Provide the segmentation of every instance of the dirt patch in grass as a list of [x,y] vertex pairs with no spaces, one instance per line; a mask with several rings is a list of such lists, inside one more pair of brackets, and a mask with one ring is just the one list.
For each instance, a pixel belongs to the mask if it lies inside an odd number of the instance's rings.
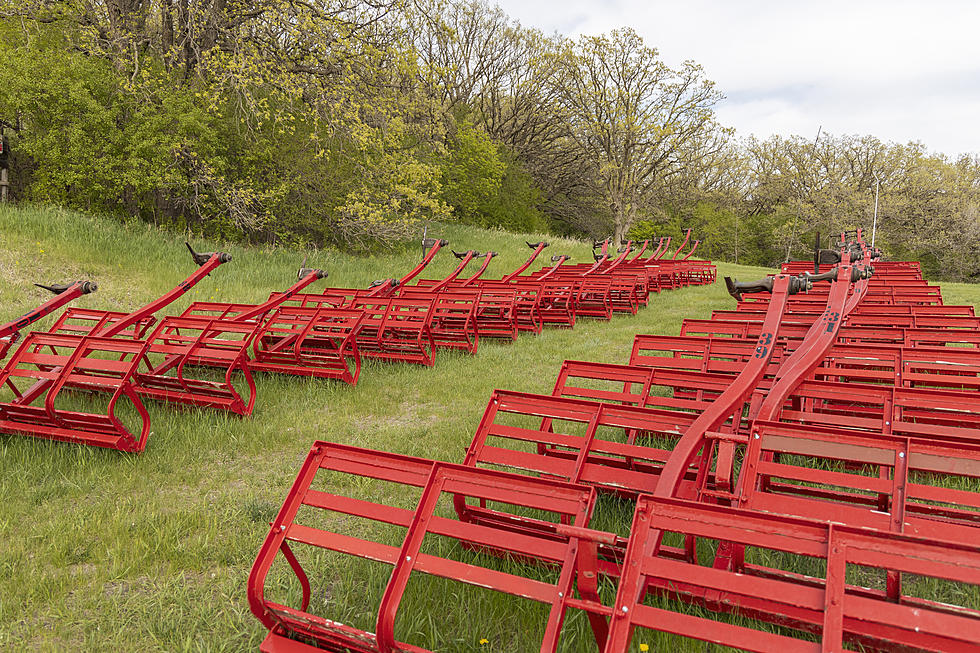
[[133,579],[121,579],[106,582],[103,587],[103,594],[107,597],[118,599],[129,597],[133,595],[147,596],[155,594],[155,584],[150,577],[144,575]]
[[94,564],[90,563],[80,563],[69,566],[68,569],[69,574],[73,576],[78,576],[89,577],[93,575],[98,571],[98,567]]

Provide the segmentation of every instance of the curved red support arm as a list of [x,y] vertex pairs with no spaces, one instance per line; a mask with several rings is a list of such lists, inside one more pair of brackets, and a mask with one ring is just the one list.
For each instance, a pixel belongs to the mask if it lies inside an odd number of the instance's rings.
[[580,277],[584,277],[589,275],[593,273],[597,270],[608,261],[608,254],[605,254],[597,261],[587,270],[583,272],[578,275]]
[[[758,433],[756,422],[776,420],[788,397],[820,364],[836,341],[841,325],[849,312],[856,306],[867,290],[868,276],[858,279],[852,299],[856,297],[857,301],[847,301],[855,270],[849,263],[846,253],[844,260],[838,267],[837,277],[830,292],[824,312],[807,333],[802,343],[788,360],[782,364],[775,380],[752,423],[750,432],[755,437]],[[735,493],[741,503],[746,503],[756,486],[761,449],[760,442],[754,437],[750,437],[746,450],[742,467]]]
[[603,243],[600,252],[600,256],[592,266],[584,272],[581,273],[577,276],[584,277],[593,273],[597,270],[609,260],[609,239],[607,238]]
[[484,256],[484,262],[476,273],[462,282],[461,286],[465,287],[474,283],[483,275],[490,263],[491,259],[497,255],[497,253],[492,251],[486,253]]
[[277,307],[290,298],[316,281],[326,277],[327,275],[324,271],[317,269],[301,270],[301,275],[298,281],[286,290],[282,292],[274,293],[266,302],[257,305],[250,310],[235,316],[232,320],[242,322],[250,320],[262,315]]
[[669,249],[672,238],[671,236],[668,236],[663,250],[659,255],[656,260],[661,260],[666,253]]
[[289,558],[286,536],[287,525],[301,508],[303,492],[311,483],[317,472],[322,453],[318,447],[314,446],[303,465],[287,496],[286,500],[272,524],[269,533],[263,543],[252,567],[247,582],[247,600],[252,613],[270,630],[279,624],[274,613],[267,609],[264,594],[264,589],[267,573],[278,553],[282,551],[301,584],[304,594],[302,609],[307,608],[309,582],[301,567]]
[[606,269],[600,271],[599,274],[606,274],[611,272],[623,263],[630,252],[630,249],[632,245],[632,241],[627,241],[623,251]]
[[215,252],[191,275],[166,294],[122,318],[117,322],[110,324],[99,333],[91,334],[103,337],[111,337],[123,331],[127,328],[170,304],[188,291],[220,265],[231,260],[230,255],[220,252]]
[[643,242],[639,252],[628,262],[632,263],[637,262],[647,249],[651,240],[647,239],[643,241]]
[[695,240],[694,244],[690,252],[689,252],[683,257],[682,261],[686,261],[694,254],[701,242],[700,240]]
[[693,229],[689,228],[685,231],[685,238],[682,243],[674,253],[671,259],[675,261],[680,251],[684,249],[688,242]]
[[679,439],[663,468],[654,495],[664,497],[676,497],[682,480],[695,457],[704,445],[706,432],[716,429],[735,412],[740,410],[746,399],[757,387],[769,364],[779,333],[780,324],[788,302],[793,278],[784,274],[777,274],[773,280],[773,289],[767,312],[753,356],[727,389],[704,410]]
[[501,280],[505,282],[510,282],[529,268],[529,267],[539,255],[543,249],[549,246],[549,243],[545,242],[539,242],[535,247],[533,252],[529,258],[518,268],[513,272],[503,277]]
[[660,237],[657,248],[646,260],[645,258],[645,263],[650,263],[658,259],[664,249],[664,245],[667,240],[668,239],[664,237]]
[[845,306],[850,290],[852,269],[850,265],[840,264],[838,268],[837,277],[831,288],[824,312],[813,324],[796,350],[788,359],[780,365],[778,373],[755,419],[771,421],[782,408],[787,397],[820,363],[830,348],[835,342],[842,322],[845,316]]
[[449,275],[428,289],[433,292],[437,292],[445,288],[461,274],[463,270],[468,264],[478,253],[473,250],[468,250],[463,256],[460,263],[454,271]]
[[436,239],[434,243],[429,250],[423,259],[415,268],[398,280],[397,286],[402,286],[410,282],[422,272],[431,262],[440,249],[449,244],[447,240]]
[[544,280],[557,272],[559,268],[565,261],[569,260],[569,257],[565,255],[561,255],[556,259],[552,259],[556,261],[555,262],[551,269],[541,275],[536,279],[539,281]]
[[96,284],[89,281],[76,281],[61,292],[36,308],[24,314],[17,319],[0,326],[0,339],[13,335],[25,327],[41,319],[54,311],[84,294],[94,292],[97,288]]

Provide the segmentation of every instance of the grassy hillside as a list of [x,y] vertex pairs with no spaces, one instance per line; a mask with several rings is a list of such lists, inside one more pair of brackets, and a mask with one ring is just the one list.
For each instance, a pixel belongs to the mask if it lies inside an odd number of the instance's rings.
[[[523,336],[514,344],[482,343],[476,357],[439,351],[434,369],[365,362],[359,386],[259,374],[258,403],[253,417],[243,421],[205,410],[183,410],[148,401],[153,429],[146,452],[138,456],[0,434],[0,650],[171,651],[255,651],[265,631],[247,609],[244,583],[256,552],[312,441],[321,439],[447,460],[459,461],[494,387],[548,393],[563,358],[625,362],[635,333],[678,333],[683,317],[708,317],[712,309],[732,306],[722,284],[663,293],[635,317],[617,316],[611,323],[582,321],[572,330],[548,329],[539,337]],[[49,208],[0,208],[0,321],[10,319],[46,298],[30,283],[90,278],[101,288],[74,305],[126,310],[163,293],[194,268],[178,237],[141,224],[122,225]],[[398,275],[419,259],[418,249],[360,259],[329,251],[305,252],[228,247],[235,260],[217,270],[173,310],[195,299],[257,301],[292,282],[300,261],[329,270],[331,286],[363,286],[373,279]],[[484,650],[521,652],[525,628],[534,630],[540,610],[474,594],[465,600],[480,603],[480,609],[458,609],[456,596],[440,595],[443,585],[432,584],[417,616],[400,617],[398,632],[413,633],[410,641],[447,650],[476,650],[481,637],[490,640]],[[326,559],[313,598],[321,614],[371,629],[374,604],[366,605],[384,587],[384,569],[367,572]],[[489,272],[493,277],[514,268],[528,255],[523,240],[551,239],[550,253],[570,253],[577,261],[592,260],[587,244],[535,235],[524,236],[442,225],[432,235],[449,239],[453,248],[500,251]],[[567,651],[588,650],[589,631],[582,618],[568,623]],[[948,302],[980,302],[979,288],[960,285],[947,289]],[[764,270],[719,264],[719,276],[758,277]],[[442,253],[426,276],[440,276],[452,269],[455,259]],[[199,250],[217,248],[217,243],[195,242]]]

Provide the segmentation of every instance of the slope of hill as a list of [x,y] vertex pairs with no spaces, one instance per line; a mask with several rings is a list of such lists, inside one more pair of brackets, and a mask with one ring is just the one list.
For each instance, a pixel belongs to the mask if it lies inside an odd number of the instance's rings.
[[[435,368],[365,362],[359,386],[258,374],[258,404],[252,419],[240,420],[206,410],[184,410],[148,401],[153,430],[146,452],[138,456],[0,434],[0,650],[256,650],[264,631],[247,610],[245,578],[265,533],[313,440],[322,439],[453,461],[459,461],[494,387],[548,393],[563,358],[625,363],[635,333],[677,334],[683,317],[708,317],[712,309],[732,307],[722,283],[662,293],[636,316],[617,316],[609,323],[583,320],[572,330],[549,329],[539,336],[522,336],[513,344],[482,342],[477,356],[439,351]],[[31,283],[89,278],[99,284],[101,290],[76,302],[78,306],[127,310],[166,291],[193,269],[179,236],[141,224],[122,224],[46,207],[0,208],[0,321],[12,318],[45,298]],[[235,260],[217,270],[173,309],[182,309],[190,300],[258,301],[291,283],[300,262],[329,270],[331,286],[363,286],[375,278],[397,276],[419,260],[418,248],[360,259],[331,251],[308,252],[228,246]],[[520,651],[522,634],[536,625],[536,609],[480,596],[481,610],[459,611],[435,622],[420,609],[399,625],[441,650],[470,650],[485,636],[494,651]],[[585,243],[534,235],[519,235],[438,224],[429,233],[449,240],[453,249],[497,250],[489,277],[514,268],[528,255],[523,240],[552,240],[548,253],[569,253],[578,261],[592,260]],[[315,589],[314,598],[332,618],[371,628],[371,618],[363,600],[383,588],[384,574],[362,575],[346,568]],[[568,651],[589,640],[588,626],[578,617],[569,620]],[[980,297],[977,287],[949,285],[947,302],[976,303]],[[751,280],[765,270],[720,264],[718,273]],[[455,259],[442,253],[425,276],[442,276],[454,267]],[[216,243],[194,242],[198,250],[215,249]],[[465,640],[451,639],[450,633],[469,633]]]

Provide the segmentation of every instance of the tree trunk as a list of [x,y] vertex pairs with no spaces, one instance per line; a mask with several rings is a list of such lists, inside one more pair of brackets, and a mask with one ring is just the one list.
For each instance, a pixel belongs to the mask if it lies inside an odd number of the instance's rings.
[[170,56],[170,51],[173,46],[175,41],[174,34],[173,9],[172,0],[164,0],[161,9],[162,16],[161,33],[161,39],[162,47],[166,56]]
[[613,245],[617,250],[623,243],[623,239],[627,230],[626,221],[622,209],[618,209],[615,215],[615,225],[613,241]]

